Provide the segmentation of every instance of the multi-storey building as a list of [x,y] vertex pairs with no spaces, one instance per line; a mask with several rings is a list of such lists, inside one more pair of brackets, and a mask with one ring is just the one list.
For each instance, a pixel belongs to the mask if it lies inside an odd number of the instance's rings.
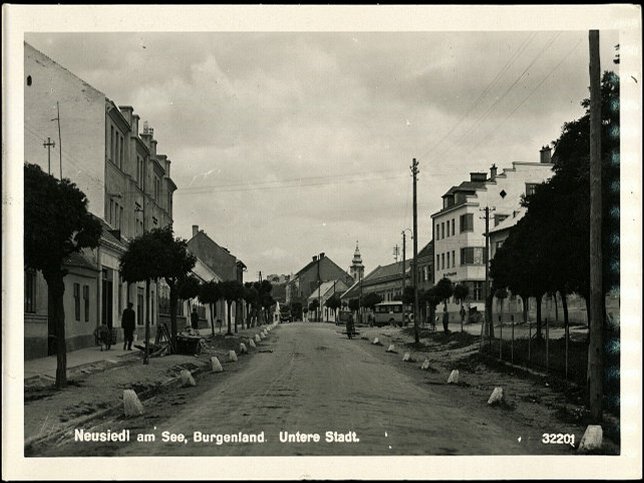
[[[24,73],[25,77],[24,118],[25,137],[24,144],[25,162],[37,164],[54,176],[70,178],[87,195],[89,211],[102,221],[103,231],[99,248],[73,255],[69,262],[64,302],[67,315],[67,345],[70,350],[94,344],[93,331],[101,322],[111,327],[120,327],[120,315],[129,300],[134,304],[137,325],[141,334],[146,314],[143,284],[124,284],[119,271],[120,257],[125,251],[129,240],[152,228],[172,225],[172,197],[176,187],[170,176],[170,160],[164,155],[158,154],[152,128],[139,133],[139,118],[129,106],[119,107],[102,93],[28,44],[24,42]],[[45,356],[55,352],[50,334],[54,333],[47,320],[46,284],[40,273],[25,271],[25,358]],[[158,287],[153,283],[150,316],[153,325],[158,318]],[[60,136],[56,120],[60,123]]]
[[[486,248],[486,208],[489,212],[488,220],[490,229],[515,216],[520,209],[520,203],[522,196],[531,194],[536,186],[552,176],[551,148],[544,147],[541,151],[540,162],[513,162],[511,167],[498,174],[496,166],[492,166],[489,174],[476,172],[470,173],[470,179],[449,189],[442,197],[443,205],[441,210],[431,215],[433,230],[434,252],[434,278],[435,282],[445,277],[456,283],[463,283],[469,287],[471,305],[483,309],[485,273]],[[450,310],[458,311],[458,307],[450,307]]]

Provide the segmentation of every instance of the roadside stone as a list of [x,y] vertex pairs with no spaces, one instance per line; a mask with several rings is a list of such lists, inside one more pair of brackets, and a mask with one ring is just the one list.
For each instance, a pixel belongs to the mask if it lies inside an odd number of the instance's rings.
[[460,374],[458,370],[452,370],[448,378],[447,383],[448,384],[458,384],[459,380]]
[[138,397],[135,391],[130,389],[123,390],[123,397],[124,413],[125,417],[129,417],[138,416],[143,414],[144,410],[143,406]]
[[409,352],[405,352],[403,356],[403,362],[413,362],[413,358],[412,360],[411,355]]
[[395,346],[394,344],[390,344],[387,349],[386,352],[395,352]]
[[250,339],[249,342],[249,346],[252,348],[256,348],[256,345],[253,339]]
[[260,340],[262,340],[266,338],[266,336],[262,333],[260,333],[259,336]]
[[259,334],[256,334],[254,338],[255,340],[255,342],[260,342],[261,340],[261,336],[260,338]]
[[191,386],[196,386],[196,382],[192,375],[190,371],[186,369],[185,369],[180,372],[181,385],[182,387]]
[[248,350],[245,344],[244,343],[240,343],[239,350],[240,354],[247,354],[248,352]]
[[430,365],[429,360],[426,358],[420,367],[421,370],[425,370],[426,371],[429,369]]
[[211,357],[211,367],[212,371],[216,373],[219,372],[223,372],[223,368],[218,358],[216,357]]
[[376,336],[372,342],[373,345],[382,345],[381,341],[380,343],[378,336],[377,338]]
[[238,359],[237,356],[236,352],[234,350],[230,350],[228,354],[228,358],[229,362],[237,362]]
[[601,425],[589,425],[583,435],[578,448],[578,452],[590,452],[600,450],[602,446],[603,435],[603,431]]
[[490,405],[496,405],[501,404],[504,400],[504,393],[502,388],[500,387],[495,387],[488,401],[489,406]]

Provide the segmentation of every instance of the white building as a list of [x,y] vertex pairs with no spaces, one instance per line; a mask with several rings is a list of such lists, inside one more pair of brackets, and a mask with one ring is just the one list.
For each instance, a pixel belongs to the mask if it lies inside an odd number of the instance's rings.
[[[536,185],[542,183],[552,176],[551,148],[542,148],[540,162],[513,162],[512,167],[497,174],[496,166],[492,166],[489,174],[476,172],[470,173],[470,179],[449,189],[443,196],[443,209],[431,215],[433,229],[434,251],[434,280],[436,284],[443,276],[455,283],[465,283],[469,288],[469,298],[472,304],[483,310],[485,271],[485,222],[485,208],[489,208],[489,225],[490,231],[508,218],[513,218],[520,210],[521,197],[530,194]],[[456,306],[449,309],[457,312]]]

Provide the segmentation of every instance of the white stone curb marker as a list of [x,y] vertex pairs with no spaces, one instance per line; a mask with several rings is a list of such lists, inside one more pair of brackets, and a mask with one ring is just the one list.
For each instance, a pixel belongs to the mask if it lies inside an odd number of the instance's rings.
[[143,406],[138,397],[135,391],[130,389],[126,389],[123,393],[124,415],[127,417],[142,415],[144,411]]
[[375,337],[372,343],[374,345],[379,345],[380,343],[379,338],[377,337]]
[[583,435],[578,448],[578,451],[585,452],[597,450],[601,449],[603,436],[603,431],[601,426],[597,425],[589,425]]
[[211,368],[213,372],[223,372],[223,368],[218,358],[216,357],[211,357]]
[[395,351],[395,347],[394,344],[390,344],[387,349],[386,352],[393,352]]
[[448,384],[458,384],[460,375],[458,370],[452,370],[448,378],[447,383]]
[[257,334],[256,333],[254,340],[255,338],[255,342],[260,342],[261,340],[260,336]]
[[422,369],[420,370],[428,370],[430,366],[429,362],[430,361],[426,358],[422,364],[420,368]]
[[238,359],[237,356],[236,352],[234,350],[230,350],[228,356],[229,363],[230,362],[237,362]]
[[181,384],[183,386],[196,386],[196,382],[193,377],[190,371],[186,369],[185,369],[180,372]]
[[249,342],[249,346],[253,348],[256,348],[256,345],[253,339],[250,339]]
[[248,350],[245,344],[240,342],[239,351],[241,354],[245,354],[248,353]]
[[403,356],[403,362],[411,362],[411,356],[409,352],[405,352]]
[[504,396],[503,389],[500,387],[495,387],[488,401],[489,406],[490,405],[494,405],[499,404],[504,400]]

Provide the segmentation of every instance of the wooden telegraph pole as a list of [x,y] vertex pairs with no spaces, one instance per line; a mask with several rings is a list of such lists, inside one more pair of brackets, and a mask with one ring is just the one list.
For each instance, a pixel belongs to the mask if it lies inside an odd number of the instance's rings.
[[590,103],[590,251],[590,336],[588,355],[588,373],[589,403],[592,421],[599,424],[602,419],[603,379],[603,363],[602,359],[603,341],[603,309],[601,231],[602,216],[601,169],[601,106],[600,73],[599,30],[589,30],[589,45]]
[[418,282],[417,263],[417,242],[418,238],[417,233],[417,175],[419,171],[418,166],[418,161],[414,157],[410,168],[413,176],[413,248],[414,256],[412,262],[414,294],[414,330],[415,344],[419,343],[418,306],[418,287],[417,280]]
[[48,142],[43,143],[43,147],[47,148],[48,154],[48,174],[51,174],[51,156],[50,158],[51,152],[51,148],[55,147],[55,142],[51,141],[49,136],[46,141]]
[[406,311],[404,299],[404,295],[406,283],[405,277],[406,273],[406,234],[404,229],[402,232],[403,241],[402,250],[402,293],[401,297],[402,305],[402,317],[403,325],[405,324],[406,316]]

